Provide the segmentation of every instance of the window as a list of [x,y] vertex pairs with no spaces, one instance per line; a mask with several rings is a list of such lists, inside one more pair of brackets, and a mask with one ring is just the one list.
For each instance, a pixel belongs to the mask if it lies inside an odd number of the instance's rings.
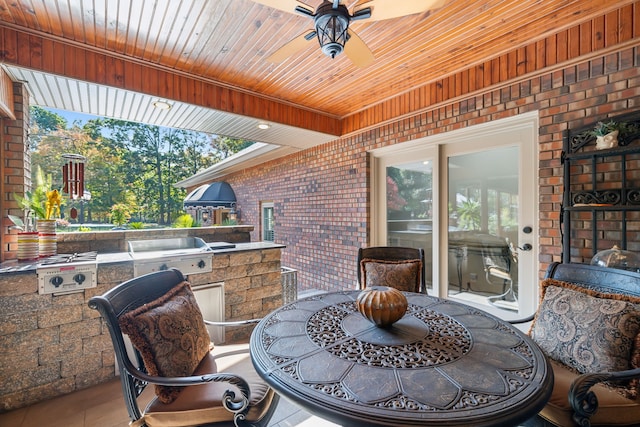
[[273,202],[263,202],[261,210],[262,212],[262,241],[275,241],[274,230],[274,206]]

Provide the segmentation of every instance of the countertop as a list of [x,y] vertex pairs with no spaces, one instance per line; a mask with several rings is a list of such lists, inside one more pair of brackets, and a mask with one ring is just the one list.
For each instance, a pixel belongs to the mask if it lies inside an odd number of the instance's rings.
[[[212,248],[211,255],[217,254],[259,250],[283,248],[286,246],[272,242],[264,241],[259,242],[235,243],[235,247],[231,248],[224,248],[220,249]],[[17,260],[9,260],[4,262],[0,263],[0,274],[29,273],[34,273],[40,264],[38,260],[19,261]],[[117,252],[113,253],[97,253],[96,263],[99,265],[128,262],[134,262],[129,252]],[[70,263],[70,265],[77,265],[80,263]]]

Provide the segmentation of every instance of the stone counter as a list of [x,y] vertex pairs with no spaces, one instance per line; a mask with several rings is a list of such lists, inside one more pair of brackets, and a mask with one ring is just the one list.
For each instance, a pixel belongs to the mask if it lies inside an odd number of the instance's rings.
[[57,237],[57,253],[79,253],[93,251],[101,253],[107,253],[128,252],[127,242],[131,240],[138,240],[183,237],[200,237],[206,242],[217,242],[246,243],[250,242],[250,234],[254,228],[250,225],[230,226],[148,229],[136,230],[132,229],[89,232],[58,232]]
[[[0,274],[0,382],[3,386],[0,392],[0,411],[12,410],[110,380],[115,376],[115,358],[109,334],[97,311],[90,309],[86,303],[92,296],[101,294],[133,276],[133,263],[125,252],[98,255],[97,287],[66,295],[39,295],[35,270]],[[213,251],[213,272],[187,276],[193,285],[224,282],[225,308],[225,319],[231,321],[262,317],[282,305],[282,290],[280,257],[283,246],[270,243],[238,243],[235,248]],[[249,340],[251,327],[226,328],[226,342]]]

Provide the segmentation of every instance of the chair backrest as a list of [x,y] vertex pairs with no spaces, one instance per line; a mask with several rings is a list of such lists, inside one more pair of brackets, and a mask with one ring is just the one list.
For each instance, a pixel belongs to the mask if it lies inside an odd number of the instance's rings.
[[485,268],[492,267],[498,267],[508,272],[511,271],[513,255],[507,242],[504,239],[504,244],[497,246],[483,246],[482,251],[483,261]]
[[121,316],[147,303],[154,301],[185,280],[183,274],[175,269],[169,269],[137,277],[122,283],[100,296],[94,296],[89,301],[89,307],[98,310],[102,316],[109,331],[112,340],[119,369],[123,391],[128,412],[132,419],[139,419],[142,415],[136,400],[146,386],[146,383],[136,379],[128,372],[140,372],[145,373],[140,354],[134,349],[139,369],[134,365],[129,356],[118,320]]
[[378,246],[373,247],[359,248],[357,262],[357,277],[360,288],[364,288],[361,264],[363,259],[369,259],[385,261],[397,261],[420,260],[422,265],[418,289],[413,290],[416,292],[426,293],[425,258],[424,250],[421,248],[399,247]]
[[612,268],[589,265],[585,264],[559,263],[556,262],[549,265],[544,277],[572,283],[598,292],[613,294],[629,295],[633,296],[640,297],[640,272],[636,272]]

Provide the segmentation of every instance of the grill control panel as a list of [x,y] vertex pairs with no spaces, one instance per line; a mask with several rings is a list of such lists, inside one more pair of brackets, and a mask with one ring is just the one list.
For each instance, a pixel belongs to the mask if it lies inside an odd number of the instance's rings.
[[94,262],[89,264],[73,264],[58,266],[43,267],[37,269],[38,287],[39,294],[65,294],[83,291],[85,289],[97,287],[97,266]]
[[208,254],[186,255],[178,255],[171,257],[166,257],[159,259],[155,259],[135,260],[133,265],[134,269],[134,276],[136,277],[156,271],[166,270],[170,268],[176,268],[185,275],[212,272],[212,256],[210,252]]

